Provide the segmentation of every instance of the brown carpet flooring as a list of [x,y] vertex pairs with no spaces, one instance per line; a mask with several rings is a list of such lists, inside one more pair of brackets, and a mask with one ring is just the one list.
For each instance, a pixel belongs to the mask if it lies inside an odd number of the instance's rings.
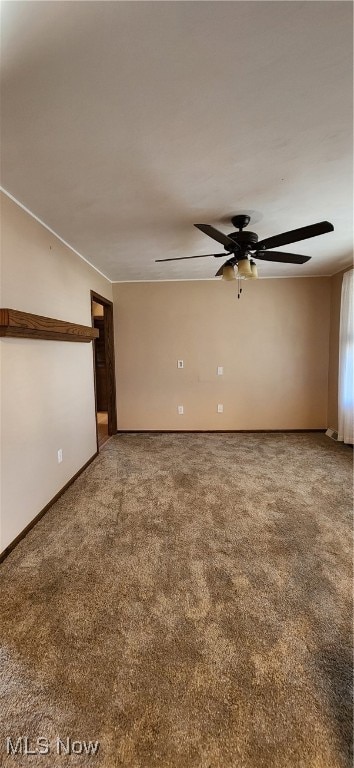
[[[2,670],[0,696],[2,727],[1,757],[3,766],[83,766],[139,768],[350,768],[351,749],[351,448],[334,443],[322,434],[194,434],[128,435],[112,437],[94,462],[1,565],[1,640]],[[46,756],[6,756],[4,736],[48,737],[52,753]],[[56,755],[56,736],[63,740],[100,740],[97,756]]]

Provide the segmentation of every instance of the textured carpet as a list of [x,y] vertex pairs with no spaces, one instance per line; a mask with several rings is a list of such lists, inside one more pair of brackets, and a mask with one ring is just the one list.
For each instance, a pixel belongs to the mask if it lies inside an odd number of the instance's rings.
[[[2,670],[0,696],[2,727],[1,759],[4,766],[83,766],[141,768],[350,768],[351,746],[351,449],[318,434],[163,434],[117,436],[108,441],[97,458],[1,565],[1,628]],[[4,736],[30,736],[32,746],[38,736],[49,738],[50,754],[37,756],[6,755]],[[57,755],[56,737],[100,741],[97,756]]]

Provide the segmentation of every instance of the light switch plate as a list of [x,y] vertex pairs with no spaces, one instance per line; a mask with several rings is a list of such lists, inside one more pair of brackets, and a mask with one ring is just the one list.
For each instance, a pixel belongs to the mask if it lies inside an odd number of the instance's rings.
[[177,364],[178,369],[183,369],[184,365],[184,361],[183,360],[179,360],[178,359]]
[[218,366],[217,371],[217,375],[223,375],[223,366]]
[[184,409],[183,405],[179,405],[178,408],[178,413],[179,415],[183,415],[184,413]]
[[223,404],[218,404],[217,408],[217,412],[219,413],[223,413]]

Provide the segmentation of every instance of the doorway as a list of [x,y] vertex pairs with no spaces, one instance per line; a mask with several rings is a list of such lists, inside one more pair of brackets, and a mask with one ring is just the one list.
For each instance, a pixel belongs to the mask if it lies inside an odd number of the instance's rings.
[[113,318],[113,303],[91,290],[91,308],[92,324],[99,332],[99,337],[93,341],[93,352],[96,418],[97,450],[104,444],[109,437],[117,432],[116,399],[114,343]]

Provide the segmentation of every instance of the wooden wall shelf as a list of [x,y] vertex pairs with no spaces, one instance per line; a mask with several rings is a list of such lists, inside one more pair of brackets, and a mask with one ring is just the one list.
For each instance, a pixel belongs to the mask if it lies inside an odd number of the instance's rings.
[[90,342],[99,336],[99,331],[92,327],[50,318],[6,308],[0,309],[0,336],[5,337],[16,337],[36,339],[79,342]]

